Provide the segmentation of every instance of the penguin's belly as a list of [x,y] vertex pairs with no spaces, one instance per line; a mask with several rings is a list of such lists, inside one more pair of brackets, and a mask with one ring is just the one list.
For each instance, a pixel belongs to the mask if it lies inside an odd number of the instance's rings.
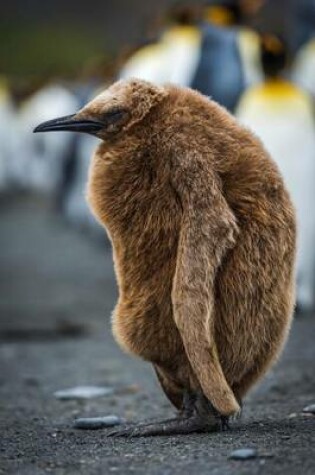
[[168,302],[163,302],[162,306],[152,300],[144,302],[140,295],[138,300],[136,296],[133,300],[128,299],[120,300],[118,303],[113,316],[113,333],[116,340],[123,349],[129,353],[136,355],[147,361],[167,367],[171,366],[175,359],[184,351],[181,338],[172,316],[172,311],[170,297]]
[[173,318],[171,298],[172,283],[175,272],[178,241],[182,215],[181,205],[169,179],[169,172],[158,175],[155,169],[147,162],[146,157],[131,160],[130,156],[105,164],[100,154],[96,153],[90,175],[88,197],[95,214],[106,228],[111,238],[113,246],[115,267],[120,297],[113,316],[113,333],[120,346],[128,352],[155,363],[172,360],[178,351],[182,351],[182,342]]

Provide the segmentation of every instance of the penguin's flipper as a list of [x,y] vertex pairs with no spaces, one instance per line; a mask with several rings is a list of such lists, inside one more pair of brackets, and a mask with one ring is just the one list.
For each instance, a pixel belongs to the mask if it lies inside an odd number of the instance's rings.
[[238,230],[236,220],[221,191],[219,179],[210,167],[209,160],[205,160],[195,154],[191,157],[182,158],[178,168],[173,170],[173,185],[180,199],[182,207],[182,221],[179,239],[175,276],[173,281],[172,298],[174,319],[181,335],[187,356],[204,394],[220,414],[227,416],[237,413],[240,408],[234,395],[225,378],[219,359],[213,332],[214,281],[216,272],[226,252],[235,245],[234,237]]

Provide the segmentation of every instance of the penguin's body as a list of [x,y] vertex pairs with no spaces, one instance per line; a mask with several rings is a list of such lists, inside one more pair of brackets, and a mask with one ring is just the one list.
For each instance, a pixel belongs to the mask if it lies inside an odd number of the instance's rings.
[[311,97],[296,86],[280,78],[277,78],[257,87],[252,88],[245,93],[236,111],[237,118],[246,126],[256,133],[279,167],[283,175],[297,212],[298,231],[297,277],[297,302],[301,310],[311,310],[315,304],[315,215],[313,211],[315,196],[314,186],[315,168],[315,128],[313,104]]
[[83,128],[104,140],[95,153],[91,166],[88,189],[88,200],[95,215],[106,228],[112,240],[119,293],[119,299],[113,317],[113,330],[116,339],[125,350],[153,364],[166,395],[176,407],[183,410],[184,418],[122,430],[118,435],[144,435],[214,430],[217,415],[228,416],[237,412],[242,399],[253,384],[260,379],[277,357],[288,334],[294,303],[295,218],[291,203],[278,170],[259,142],[221,107],[192,90],[170,86],[160,87],[141,81],[118,82],[85,107],[70,121],[53,121],[39,127],[38,131]]
[[264,77],[263,76],[260,53],[260,42],[258,34],[252,30],[248,28],[242,26],[237,29],[238,33],[238,45],[242,64],[242,68],[245,82],[245,88],[247,88],[262,82]]
[[201,49],[200,58],[191,87],[205,94],[210,96],[221,105],[225,107],[229,110],[233,110],[239,98],[245,87],[245,77],[241,59],[241,50],[238,43],[239,39],[237,31],[230,28],[223,28],[207,23],[203,25],[203,39]]
[[226,107],[229,111],[233,111],[243,91],[248,87],[262,80],[263,76],[260,59],[260,48],[259,37],[255,32],[241,24],[239,6],[232,2],[212,2],[204,8],[204,21],[201,26],[202,38],[200,57],[193,80],[190,86],[205,95],[210,96],[213,100]]

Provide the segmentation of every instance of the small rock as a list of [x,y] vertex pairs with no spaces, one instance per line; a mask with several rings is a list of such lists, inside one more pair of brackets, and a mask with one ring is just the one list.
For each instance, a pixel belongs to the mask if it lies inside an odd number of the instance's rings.
[[78,429],[92,430],[105,428],[107,427],[111,427],[122,424],[124,421],[117,416],[113,415],[107,415],[109,416],[97,417],[93,417],[79,418],[74,421],[74,427]]
[[71,388],[62,390],[55,391],[54,396],[58,399],[62,400],[79,399],[90,399],[106,395],[110,395],[114,392],[113,388],[108,387],[88,386],[79,386]]
[[288,415],[289,420],[290,419],[295,418],[297,417],[297,413],[292,413]]
[[121,395],[126,395],[139,393],[140,389],[140,387],[136,384],[130,384],[132,385],[121,387],[121,388],[116,390],[116,394]]
[[247,448],[242,448],[244,449],[239,449],[235,450],[231,453],[229,457],[230,459],[239,460],[247,460],[252,459],[257,457],[257,452],[255,449]]
[[303,413],[307,413],[314,414],[315,416],[315,404],[310,404],[312,405],[309,405],[303,408]]

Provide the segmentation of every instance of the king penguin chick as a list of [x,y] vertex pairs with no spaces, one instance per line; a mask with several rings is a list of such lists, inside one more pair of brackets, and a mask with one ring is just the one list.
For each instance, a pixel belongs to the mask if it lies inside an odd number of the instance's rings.
[[217,430],[226,419],[240,410],[241,401],[248,391],[266,372],[277,357],[288,335],[294,303],[295,217],[291,202],[278,169],[258,140],[225,110],[209,99],[190,89],[171,86],[157,86],[141,80],[127,80],[116,83],[74,115],[40,124],[35,131],[69,130],[92,133],[102,140],[91,162],[88,187],[88,200],[95,215],[106,228],[112,241],[119,292],[119,299],[113,315],[113,331],[116,339],[123,349],[152,363],[162,387],[168,398],[180,412],[178,417],[160,422],[128,426],[115,432],[116,436],[132,436],[189,433]]

